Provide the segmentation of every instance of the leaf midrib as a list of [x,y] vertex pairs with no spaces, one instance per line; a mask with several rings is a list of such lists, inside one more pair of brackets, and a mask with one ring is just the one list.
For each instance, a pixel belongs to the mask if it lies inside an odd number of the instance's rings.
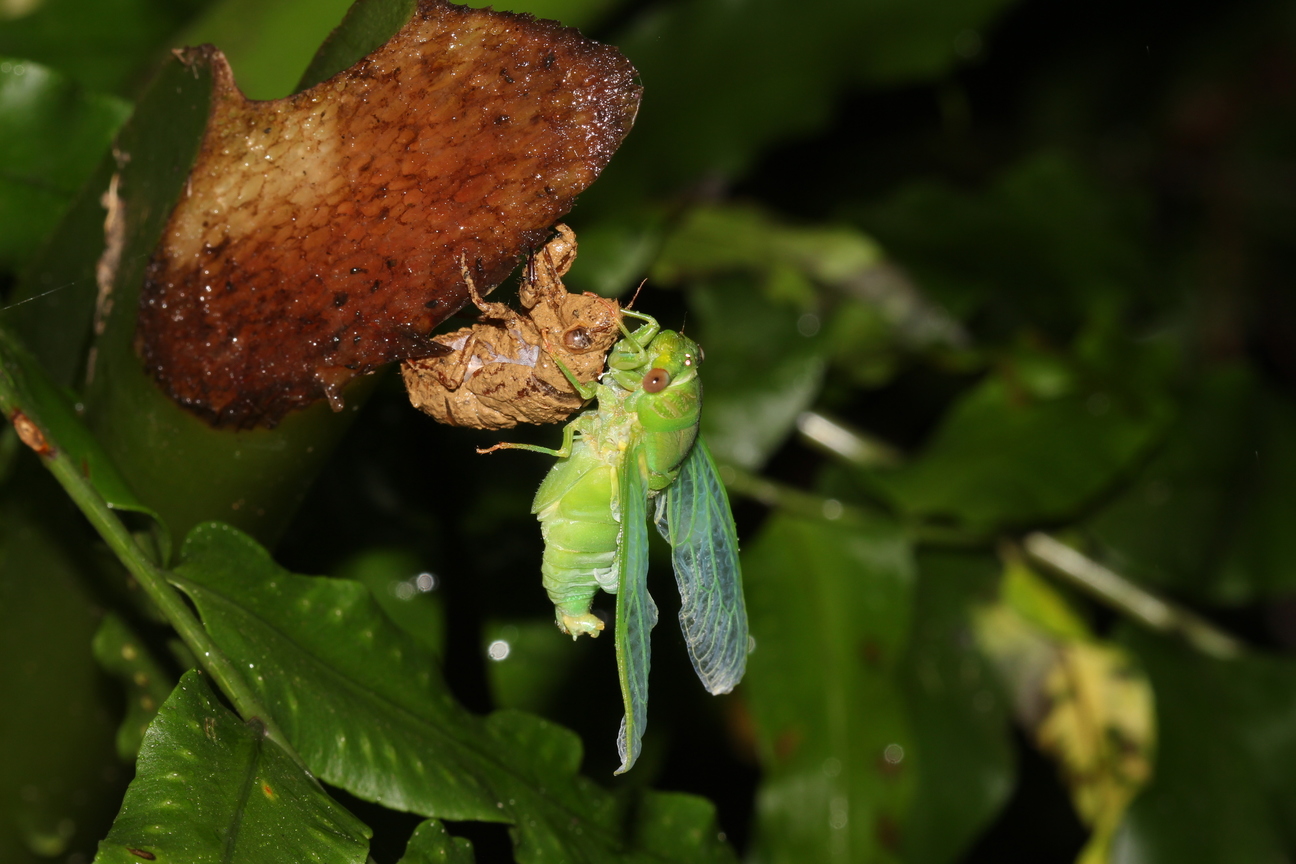
[[[604,847],[619,855],[635,855],[657,861],[670,862],[678,859],[664,857],[650,850],[631,848],[601,823],[591,819],[587,813],[571,809],[565,802],[555,800],[539,791],[532,782],[512,769],[508,763],[499,760],[473,743],[466,742],[385,695],[364,687],[347,675],[321,660],[312,652],[261,615],[202,582],[182,576],[181,586],[186,592],[199,591],[258,621],[270,632],[310,659],[313,665],[322,668],[326,676],[342,683],[346,690],[365,694],[420,727],[427,727],[439,738],[475,756],[480,762],[512,779],[540,804],[539,810],[549,810],[569,819],[577,819],[587,830],[570,844],[591,862],[599,859],[586,855],[586,846],[579,839],[597,839],[590,836],[592,827],[605,840]],[[505,812],[512,816],[508,823],[519,827],[526,815],[516,813],[516,805],[506,805]],[[555,829],[560,821],[551,818],[547,820]],[[557,838],[568,837],[554,830],[550,833]],[[581,775],[577,773],[565,777],[573,780]],[[427,818],[443,818],[431,813]],[[264,688],[253,685],[265,695]],[[477,718],[465,712],[466,717]]]
[[[250,742],[252,746],[247,761],[248,769],[244,773],[244,780],[239,792],[230,828],[224,839],[221,860],[227,864],[233,861],[244,815],[246,811],[251,790],[255,784],[256,768],[264,757],[265,736],[254,734]],[[248,731],[246,726],[243,731]]]

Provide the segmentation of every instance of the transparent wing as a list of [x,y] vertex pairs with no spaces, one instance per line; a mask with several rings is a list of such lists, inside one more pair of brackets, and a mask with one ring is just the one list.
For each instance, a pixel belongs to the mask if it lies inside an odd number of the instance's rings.
[[658,497],[655,520],[659,532],[672,545],[674,569],[682,603],[679,619],[695,669],[704,686],[713,694],[728,693],[744,675],[748,643],[748,628],[735,528],[728,500],[714,463],[704,441],[700,436],[682,465],[677,480]]
[[618,587],[615,632],[617,663],[625,712],[618,738],[618,752],[623,764],[613,773],[620,774],[629,770],[638,758],[646,722],[650,660],[650,634],[658,619],[657,609],[647,590],[646,581],[648,567],[647,492],[639,462],[632,448],[621,466],[618,491],[621,526],[618,547]]

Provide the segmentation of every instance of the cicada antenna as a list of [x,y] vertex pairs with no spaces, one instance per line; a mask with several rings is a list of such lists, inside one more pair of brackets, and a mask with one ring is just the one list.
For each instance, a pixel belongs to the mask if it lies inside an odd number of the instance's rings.
[[640,292],[646,283],[647,277],[640,282],[628,304],[624,307],[627,309],[632,309],[637,298]]

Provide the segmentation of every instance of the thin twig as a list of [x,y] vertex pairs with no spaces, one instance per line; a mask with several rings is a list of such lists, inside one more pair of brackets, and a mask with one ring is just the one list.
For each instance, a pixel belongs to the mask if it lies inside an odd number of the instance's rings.
[[805,440],[817,448],[845,462],[860,467],[897,467],[903,460],[903,455],[896,447],[816,411],[808,410],[798,415],[796,423],[799,432]]
[[1233,659],[1243,654],[1246,648],[1242,642],[1189,610],[1156,596],[1122,576],[1049,535],[1039,531],[1028,534],[1021,542],[1027,555],[1093,597],[1156,632],[1179,635],[1204,654],[1221,659]]
[[718,468],[721,478],[726,487],[735,494],[750,498],[768,507],[804,518],[851,522],[867,521],[869,514],[868,510],[857,506],[844,504],[837,499],[808,493],[794,487],[774,481],[728,464],[723,464]]

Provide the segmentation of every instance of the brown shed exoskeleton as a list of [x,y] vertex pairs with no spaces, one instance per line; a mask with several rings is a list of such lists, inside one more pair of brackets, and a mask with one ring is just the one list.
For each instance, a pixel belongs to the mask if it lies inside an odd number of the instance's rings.
[[620,335],[621,310],[615,301],[590,293],[570,294],[561,281],[576,257],[577,245],[574,231],[560,223],[556,236],[529,258],[518,296],[524,310],[520,312],[503,303],[487,302],[479,293],[466,266],[462,268],[471,298],[483,315],[477,324],[432,339],[449,351],[443,355],[402,362],[401,372],[412,405],[446,424],[483,429],[511,428],[521,423],[545,424],[564,421],[585,403],[554,360],[560,361],[582,383],[594,381],[602,371],[606,353]]

